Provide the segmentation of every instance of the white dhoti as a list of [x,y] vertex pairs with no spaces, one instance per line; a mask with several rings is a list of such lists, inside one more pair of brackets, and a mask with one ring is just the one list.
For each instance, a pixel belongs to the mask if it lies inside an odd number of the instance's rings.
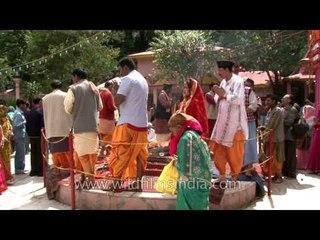
[[74,145],[73,143],[74,149],[77,153],[79,157],[89,154],[98,154],[99,142],[98,134],[95,132],[86,132],[84,133],[75,133],[74,136]]

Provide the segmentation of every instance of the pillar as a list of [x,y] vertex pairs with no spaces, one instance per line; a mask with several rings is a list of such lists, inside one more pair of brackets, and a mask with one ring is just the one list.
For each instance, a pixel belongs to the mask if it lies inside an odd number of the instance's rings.
[[15,91],[16,99],[20,98],[20,86],[21,78],[19,77],[14,77],[13,80],[15,84]]

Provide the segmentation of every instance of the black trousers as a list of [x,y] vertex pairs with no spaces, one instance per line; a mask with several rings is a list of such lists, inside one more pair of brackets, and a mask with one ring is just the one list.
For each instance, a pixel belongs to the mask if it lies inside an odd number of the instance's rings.
[[30,176],[43,176],[43,169],[41,153],[41,139],[39,135],[39,137],[35,137],[31,136],[30,138],[31,148],[31,169]]
[[294,178],[296,177],[296,166],[297,162],[296,151],[296,142],[294,141],[290,141],[286,140],[285,143],[285,160],[283,166],[282,172],[284,176],[286,176]]

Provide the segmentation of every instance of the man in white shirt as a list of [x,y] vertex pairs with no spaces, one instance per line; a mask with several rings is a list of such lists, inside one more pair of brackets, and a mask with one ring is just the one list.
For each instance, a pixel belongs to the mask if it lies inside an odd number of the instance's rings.
[[148,134],[147,127],[148,120],[147,109],[148,87],[147,81],[139,72],[135,70],[135,64],[130,58],[122,58],[119,63],[119,67],[120,73],[123,77],[115,99],[115,103],[120,112],[120,116],[113,134],[111,151],[109,164],[110,170],[115,180],[108,190],[114,190],[118,191],[124,190],[120,185],[122,179],[134,179],[138,181],[132,183],[128,188],[130,190],[137,191],[141,191],[141,179],[147,162],[148,154],[147,143],[148,145],[147,134]]
[[218,114],[215,126],[211,136],[212,142],[211,147],[214,153],[214,161],[220,173],[219,180],[224,180],[226,169],[226,162],[230,165],[232,179],[236,179],[241,170],[244,156],[244,143],[248,135],[248,128],[245,104],[244,83],[243,79],[232,72],[233,63],[229,61],[217,61],[219,76],[223,79],[221,82],[219,88],[216,84],[214,87],[215,95],[215,100],[218,106]]

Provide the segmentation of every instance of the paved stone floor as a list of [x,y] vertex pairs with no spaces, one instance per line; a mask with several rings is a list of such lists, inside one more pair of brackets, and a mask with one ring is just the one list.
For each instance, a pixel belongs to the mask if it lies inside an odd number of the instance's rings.
[[243,209],[250,210],[320,210],[320,175],[310,174],[305,171],[299,171],[296,179],[285,178],[283,184],[273,184],[272,189],[272,196],[266,196],[261,200],[256,201],[249,206]]
[[[0,197],[0,210],[68,210],[71,208],[68,206],[60,203],[54,200],[48,200],[45,189],[43,183],[43,177],[30,177],[27,173],[22,175],[14,175],[15,179],[15,183],[7,188],[9,189],[3,193]],[[30,171],[30,154],[26,154],[26,165],[25,169]],[[14,161],[12,157],[11,164],[11,171],[14,172]]]

